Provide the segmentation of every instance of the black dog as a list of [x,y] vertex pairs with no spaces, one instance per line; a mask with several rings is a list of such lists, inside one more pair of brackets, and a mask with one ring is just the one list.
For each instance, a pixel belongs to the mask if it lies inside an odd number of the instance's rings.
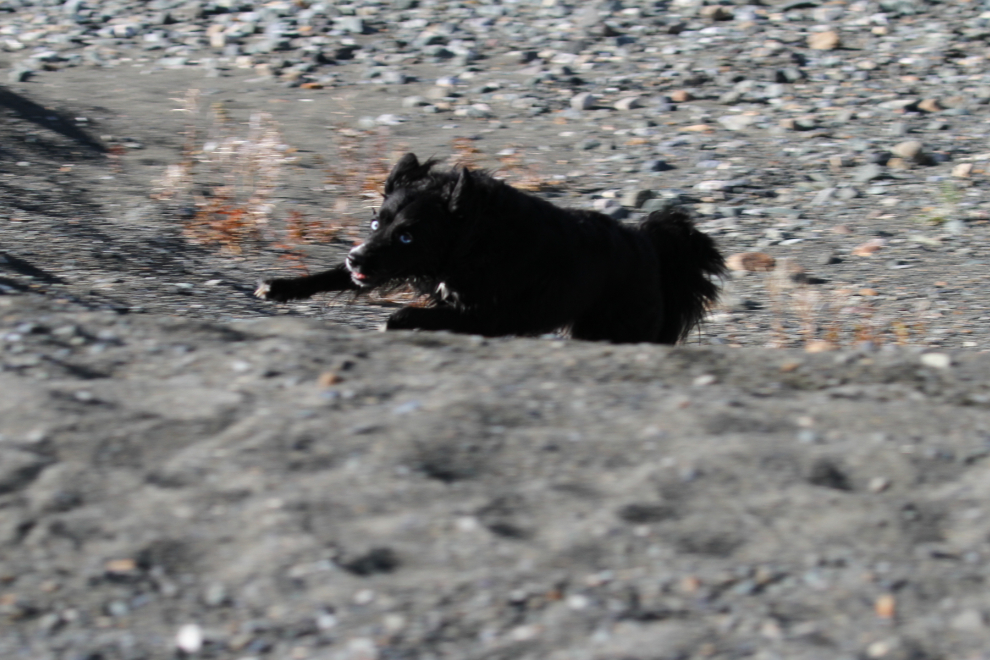
[[475,170],[439,170],[432,159],[421,164],[413,154],[405,154],[386,179],[383,204],[372,221],[369,239],[350,251],[345,262],[328,271],[305,277],[262,281],[256,293],[257,297],[278,301],[308,298],[317,292],[389,288],[406,282],[431,298],[428,306],[405,307],[388,318],[386,329],[444,330],[484,335],[535,335],[564,329],[575,339],[672,343],[684,338],[701,320],[708,306],[717,299],[718,287],[708,278],[722,276],[725,262],[710,238],[696,229],[685,211],[675,208],[655,212],[636,228],[624,226],[606,215],[591,211],[562,209]]

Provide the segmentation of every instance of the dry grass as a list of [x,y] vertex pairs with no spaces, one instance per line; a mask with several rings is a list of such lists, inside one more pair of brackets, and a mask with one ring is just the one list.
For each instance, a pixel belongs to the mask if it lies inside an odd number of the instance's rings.
[[374,208],[378,206],[383,194],[384,184],[393,163],[405,149],[392,147],[389,130],[384,127],[373,131],[339,128],[333,129],[335,152],[331,158],[333,164],[325,170],[327,189],[337,197],[332,212],[337,219],[329,228],[356,240],[360,234],[360,229],[371,215]]
[[[333,199],[329,220],[280,204],[276,193],[295,151],[286,144],[276,121],[269,113],[254,113],[246,125],[234,123],[220,103],[202,108],[199,90],[192,89],[180,100],[177,110],[186,116],[181,162],[168,166],[152,197],[158,200],[193,209],[182,229],[189,240],[234,254],[263,247],[275,251],[295,269],[309,272],[306,246],[359,239],[374,208],[379,205],[390,168],[406,149],[392,144],[389,129],[357,130],[341,127],[332,128],[332,150],[325,158],[325,188],[328,199]],[[551,185],[515,156],[502,156],[498,172],[514,178],[513,184],[528,190],[547,190]],[[482,166],[482,153],[469,138],[456,138],[452,145],[454,162],[475,168]],[[380,304],[414,304],[419,297],[409,288],[369,296]]]
[[805,278],[793,276],[794,271],[788,272],[787,260],[781,260],[776,269],[764,275],[764,284],[770,309],[772,338],[768,345],[772,347],[803,347],[811,353],[867,343],[876,346],[887,344],[906,345],[926,335],[925,323],[898,313],[880,312],[876,291],[866,287],[855,290],[847,288],[825,289],[820,285],[809,284]]
[[181,161],[167,167],[152,197],[158,200],[193,209],[183,227],[187,238],[197,243],[219,247],[222,251],[235,254],[254,248],[268,247],[299,268],[306,270],[304,246],[357,238],[375,203],[379,199],[392,160],[387,129],[376,131],[333,130],[334,151],[326,161],[334,163],[326,169],[327,196],[336,200],[331,210],[332,220],[314,217],[279,200],[276,194],[289,165],[295,160],[294,149],[288,146],[275,119],[269,113],[254,113],[246,124],[233,123],[221,103],[202,108],[199,90],[191,89],[178,101],[182,105],[174,110],[186,115]]
[[168,166],[153,197],[160,200],[191,201],[195,211],[185,226],[186,235],[195,242],[220,246],[229,252],[240,253],[245,247],[266,240],[265,230],[273,216],[276,206],[274,195],[286,164],[292,161],[293,150],[285,144],[276,121],[270,114],[261,112],[252,114],[246,126],[238,126],[231,121],[221,104],[212,104],[205,112],[200,109],[198,90],[190,90],[181,101],[183,106],[176,111],[188,114],[181,162]]
[[[182,98],[176,111],[187,115],[181,161],[167,167],[152,197],[193,208],[183,230],[190,240],[236,254],[251,248],[269,247],[305,270],[304,246],[359,239],[366,221],[381,199],[385,181],[392,165],[406,149],[393,146],[389,129],[361,130],[340,127],[332,128],[332,148],[326,158],[325,185],[328,197],[334,200],[329,214],[332,219],[316,218],[298,209],[280,209],[275,194],[295,151],[286,144],[276,121],[269,113],[254,113],[246,125],[233,123],[221,103],[202,108],[199,90],[192,89]],[[553,184],[509,149],[498,158],[497,172],[519,188],[538,191],[551,189]],[[452,162],[475,168],[482,167],[484,155],[469,138],[456,138],[452,144]]]

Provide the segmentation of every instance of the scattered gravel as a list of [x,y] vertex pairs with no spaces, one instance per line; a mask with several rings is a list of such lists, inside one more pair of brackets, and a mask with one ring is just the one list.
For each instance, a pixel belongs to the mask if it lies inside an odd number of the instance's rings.
[[5,658],[87,658],[164,660],[177,657],[338,658],[641,658],[670,657],[905,658],[976,657],[985,649],[990,601],[985,588],[990,532],[986,503],[990,452],[990,357],[963,351],[839,351],[825,353],[484,338],[422,333],[370,333],[323,321],[282,318],[225,323],[75,310],[29,295],[0,297],[0,602],[0,655]]
[[[990,17],[982,3],[790,1],[768,5],[632,2],[237,1],[0,2],[0,387],[0,630],[0,656],[16,658],[125,659],[195,657],[359,659],[508,658],[982,658],[988,626],[986,482],[988,381],[990,244],[990,74],[985,47]],[[400,301],[326,298],[277,307],[251,298],[256,279],[298,267],[279,234],[290,215],[363,225],[378,197],[338,176],[345,167],[362,171],[404,149],[445,159],[454,149],[559,203],[592,208],[633,223],[668,203],[688,204],[734,263],[722,303],[687,348],[601,346],[548,338],[521,340],[369,333]],[[240,128],[260,109],[272,114],[282,130],[283,170],[261,240],[222,251],[190,240],[191,199],[152,200],[168,167],[179,163],[193,117],[179,110],[188,89]],[[344,226],[335,237],[299,247],[310,270],[339,259],[362,231]],[[207,196],[222,176],[205,171],[191,192]],[[216,137],[200,118],[195,150]],[[798,351],[738,350],[769,345]]]

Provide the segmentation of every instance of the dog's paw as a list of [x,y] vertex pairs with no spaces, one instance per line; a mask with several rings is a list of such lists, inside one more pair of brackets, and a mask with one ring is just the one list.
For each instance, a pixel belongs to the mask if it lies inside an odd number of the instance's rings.
[[265,300],[277,302],[286,302],[295,299],[289,287],[287,287],[284,280],[272,279],[260,280],[254,292],[255,297]]
[[259,280],[256,288],[253,295],[259,299],[268,300],[271,292],[271,280]]

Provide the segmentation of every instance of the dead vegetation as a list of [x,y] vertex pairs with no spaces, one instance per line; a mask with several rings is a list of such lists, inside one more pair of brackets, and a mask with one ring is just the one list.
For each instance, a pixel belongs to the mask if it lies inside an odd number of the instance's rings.
[[[319,217],[279,200],[276,193],[289,165],[296,160],[295,149],[287,145],[272,114],[256,111],[245,125],[234,122],[220,102],[203,109],[199,90],[190,89],[175,110],[186,115],[181,161],[168,166],[151,197],[188,208],[183,230],[189,240],[233,254],[264,247],[278,251],[283,258],[306,270],[305,246],[338,241],[358,241],[364,224],[381,199],[385,181],[392,165],[406,149],[393,143],[389,129],[360,130],[343,127],[332,127],[330,152],[320,160],[325,164],[324,185],[328,199],[334,200],[327,217]],[[511,184],[526,190],[545,191],[554,188],[551,181],[541,176],[534,165],[525,163],[516,149],[508,148],[495,157],[495,173],[508,179]],[[490,164],[485,154],[468,138],[453,139],[451,164],[480,168]]]
[[[770,339],[765,346],[773,348],[789,348],[802,347],[809,352],[819,352],[864,344],[876,347],[889,344],[904,345],[919,341],[926,333],[926,323],[905,313],[879,312],[879,291],[867,286],[855,288],[846,286],[828,288],[813,279],[792,259],[776,260],[762,253],[742,253],[729,258],[730,267],[737,271],[748,271],[760,277],[770,317]],[[725,313],[724,309],[715,313]]]
[[345,232],[350,239],[359,239],[359,230],[379,204],[382,197],[385,183],[392,164],[404,150],[393,146],[391,135],[387,128],[383,127],[376,130],[359,130],[344,128],[333,128],[333,152],[330,156],[331,162],[325,170],[327,190],[333,193],[336,200],[332,213],[338,220],[330,225],[329,231]]
[[276,121],[269,113],[253,112],[246,126],[237,126],[232,122],[221,104],[215,102],[204,112],[200,107],[199,90],[190,90],[181,101],[183,106],[176,110],[188,115],[180,163],[169,165],[153,198],[193,204],[184,229],[188,238],[198,243],[216,245],[234,254],[270,238],[267,228],[274,216],[276,205],[274,197],[286,164],[293,160],[293,150],[285,144]]
[[327,218],[295,207],[276,195],[290,165],[296,161],[296,150],[286,144],[276,120],[268,112],[253,113],[246,124],[234,122],[220,102],[203,109],[198,89],[189,90],[175,110],[187,115],[181,160],[165,169],[152,198],[186,209],[183,231],[188,239],[232,255],[263,248],[273,250],[297,268],[308,271],[305,246],[357,239],[364,223],[381,192],[392,158],[387,148],[390,139],[386,129],[378,132],[332,129],[332,153],[325,157],[325,186],[329,197],[336,200]]

